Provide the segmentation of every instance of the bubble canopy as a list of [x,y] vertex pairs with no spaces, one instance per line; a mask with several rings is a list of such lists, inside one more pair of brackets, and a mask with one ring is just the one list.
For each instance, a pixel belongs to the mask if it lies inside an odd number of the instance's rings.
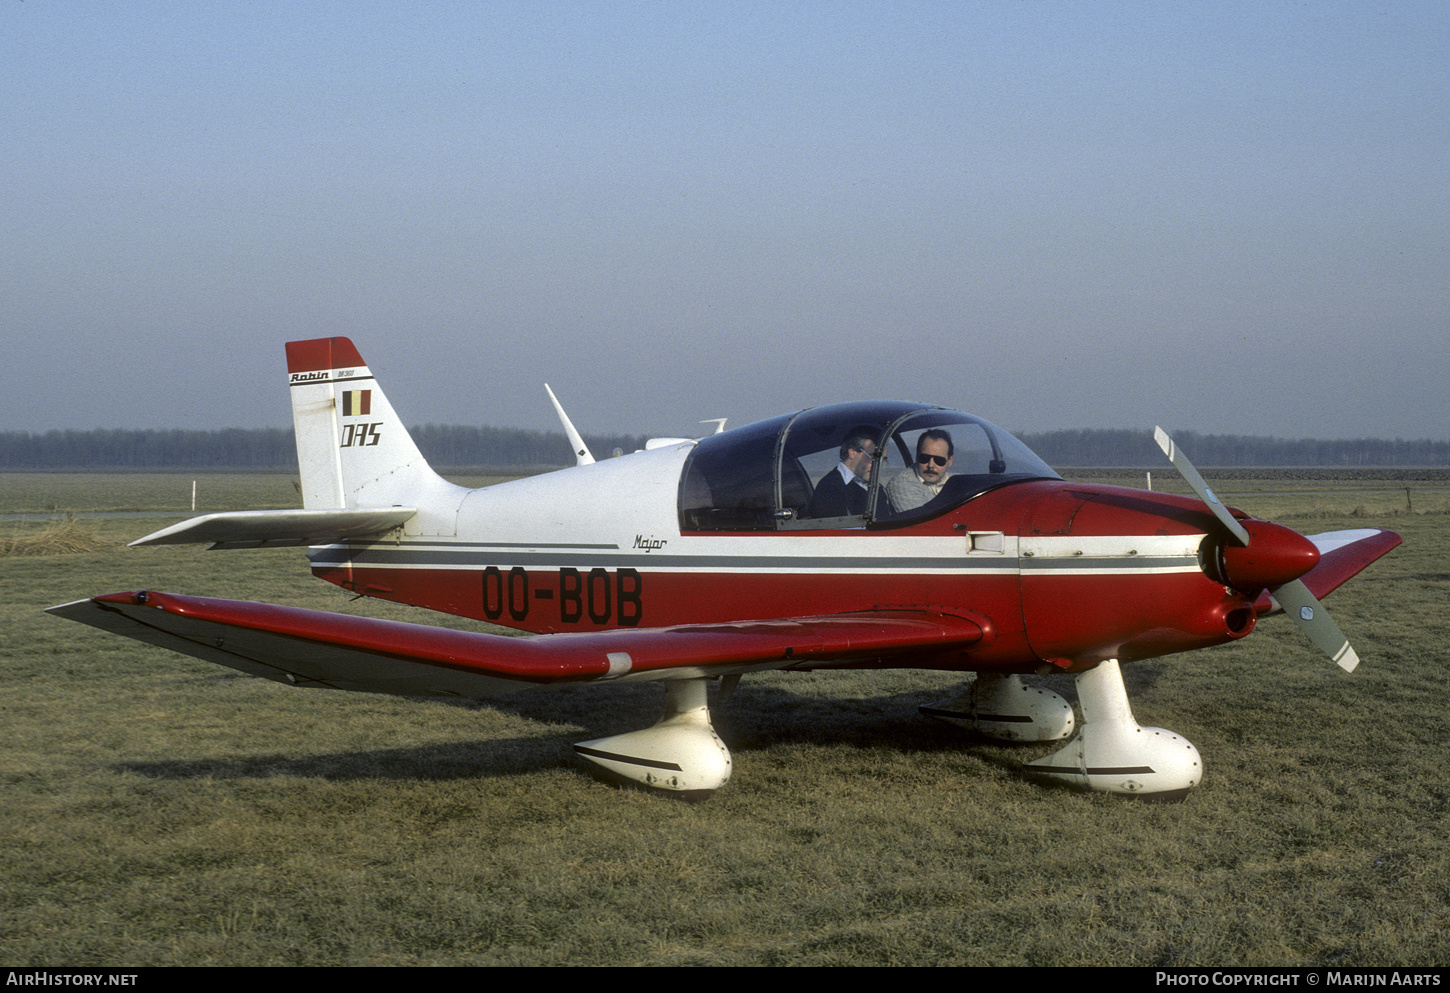
[[[989,490],[1024,480],[1061,478],[1025,445],[988,421],[949,408],[904,402],[852,402],[813,408],[744,426],[699,440],[685,464],[678,493],[681,531],[765,531],[852,528],[891,528],[936,517]],[[913,471],[919,441],[932,453],[949,453],[950,461],[936,493],[922,488]]]

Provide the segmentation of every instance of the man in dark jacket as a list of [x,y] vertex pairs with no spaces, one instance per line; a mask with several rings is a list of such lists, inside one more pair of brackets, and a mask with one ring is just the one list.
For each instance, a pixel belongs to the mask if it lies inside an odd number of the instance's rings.
[[840,448],[840,463],[817,484],[806,516],[813,518],[830,518],[862,515],[866,512],[871,465],[877,449],[877,430],[866,424],[852,429],[846,436]]

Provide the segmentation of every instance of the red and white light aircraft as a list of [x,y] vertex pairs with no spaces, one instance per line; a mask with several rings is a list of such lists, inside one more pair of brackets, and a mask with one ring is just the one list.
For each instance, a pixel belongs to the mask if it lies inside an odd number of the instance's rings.
[[[1036,741],[1072,739],[1025,770],[1065,785],[1121,793],[1180,795],[1201,781],[1199,752],[1179,735],[1135,723],[1118,664],[1210,646],[1247,636],[1260,616],[1281,608],[1346,670],[1358,659],[1318,600],[1401,542],[1392,532],[1368,529],[1307,536],[1224,507],[1161,429],[1156,438],[1200,498],[1065,481],[1016,439],[979,418],[946,408],[899,402],[861,402],[814,408],[694,440],[655,441],[641,453],[595,462],[560,407],[578,465],[477,490],[453,485],[432,472],[350,339],[329,337],[286,345],[305,510],[208,514],[152,534],[135,545],[209,541],[215,549],[305,544],[314,574],[358,594],[412,604],[534,632],[536,637],[495,636],[263,604],[146,592],[113,593],[50,608],[60,616],[292,685],[400,694],[484,697],[561,684],[647,680],[664,683],[667,713],[654,727],[575,745],[593,772],[687,797],[707,796],[728,781],[732,759],[710,724],[706,685],[718,677],[727,690],[746,672],[840,668],[931,668],[979,674],[958,700],[926,712],[999,739]],[[886,485],[897,472],[909,472],[924,432],[949,438],[951,471],[939,495],[912,510],[893,507]],[[852,507],[812,498],[845,462],[866,485]],[[1035,671],[1075,674],[1082,720],[1062,696],[1021,680]]]

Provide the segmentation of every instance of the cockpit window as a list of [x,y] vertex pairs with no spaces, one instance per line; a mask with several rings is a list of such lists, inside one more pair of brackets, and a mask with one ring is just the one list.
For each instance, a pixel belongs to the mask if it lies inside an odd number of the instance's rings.
[[[780,432],[792,416],[786,415],[710,436],[700,441],[690,455],[681,481],[680,500],[681,529],[686,530],[760,531],[776,529],[777,495],[775,453]],[[799,496],[804,500],[810,499],[808,490]]]
[[[930,518],[1000,485],[1022,479],[1061,478],[1019,441],[989,423],[955,410],[896,402],[860,402],[814,408],[703,438],[695,447],[682,473],[679,508],[682,531],[761,531],[894,526]],[[930,472],[914,472],[919,443],[949,464],[928,459]]]
[[781,440],[780,462],[782,478],[804,478],[810,482],[810,497],[800,506],[790,506],[791,515],[780,519],[782,528],[862,527],[871,519],[870,506],[874,485],[893,459],[889,444],[888,428],[901,414],[900,403],[852,403],[809,409],[798,414],[788,423]]

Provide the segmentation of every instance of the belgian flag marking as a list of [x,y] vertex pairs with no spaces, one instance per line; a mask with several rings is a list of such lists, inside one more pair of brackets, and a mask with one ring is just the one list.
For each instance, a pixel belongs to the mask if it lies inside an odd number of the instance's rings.
[[370,414],[371,390],[356,390],[342,392],[342,416],[366,416]]

